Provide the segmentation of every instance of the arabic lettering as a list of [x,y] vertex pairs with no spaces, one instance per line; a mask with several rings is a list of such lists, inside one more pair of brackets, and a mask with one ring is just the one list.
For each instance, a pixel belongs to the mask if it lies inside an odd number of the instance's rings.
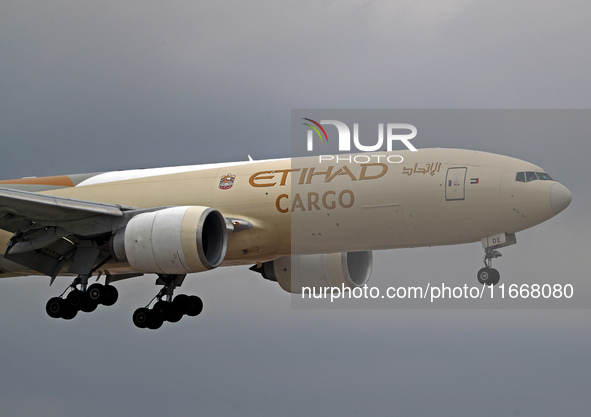
[[442,163],[438,162],[436,163],[424,163],[425,167],[419,165],[418,163],[415,163],[414,167],[403,167],[403,173],[410,176],[414,173],[420,174],[424,174],[428,173],[432,176],[440,170]]

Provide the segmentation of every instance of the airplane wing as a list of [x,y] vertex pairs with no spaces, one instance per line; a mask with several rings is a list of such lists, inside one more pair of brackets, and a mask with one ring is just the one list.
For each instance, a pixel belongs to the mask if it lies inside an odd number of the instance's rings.
[[89,217],[100,215],[119,217],[123,216],[123,211],[135,209],[131,207],[72,199],[19,190],[0,188],[0,228],[14,233],[33,224],[43,225],[46,221],[52,224],[62,221],[80,220]]
[[[65,262],[72,262],[67,273],[83,274],[97,264],[102,264],[113,258],[104,250],[114,232],[125,227],[132,217],[138,214],[165,209],[168,207],[140,208],[74,199],[0,187],[0,228],[13,234],[3,255],[4,259],[53,277],[58,274]],[[224,230],[228,233],[235,233],[254,227],[249,221],[231,217],[223,217],[219,214],[221,221],[225,223]]]
[[89,234],[99,234],[104,233],[123,221],[124,213],[135,209],[131,207],[73,199],[0,187],[0,228],[14,234],[5,251],[4,258],[55,278],[65,259],[72,259],[80,242],[75,236],[84,235],[87,230]]

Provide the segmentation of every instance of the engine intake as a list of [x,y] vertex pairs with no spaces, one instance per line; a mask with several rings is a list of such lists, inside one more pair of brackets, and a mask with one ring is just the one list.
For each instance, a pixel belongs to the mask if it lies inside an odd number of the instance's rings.
[[351,252],[327,254],[289,256],[263,263],[261,267],[252,269],[262,274],[264,278],[277,282],[285,291],[298,294],[302,292],[303,287],[318,288],[346,286],[350,288],[363,287],[368,281],[371,274],[373,259],[371,250],[361,252]]
[[113,236],[111,242],[112,252],[119,261],[128,261],[131,267],[138,271],[147,273],[182,274],[204,271],[218,267],[224,259],[227,248],[227,232],[225,220],[219,211],[211,208],[198,206],[179,206],[141,214],[134,216],[127,224],[125,228],[117,231]]

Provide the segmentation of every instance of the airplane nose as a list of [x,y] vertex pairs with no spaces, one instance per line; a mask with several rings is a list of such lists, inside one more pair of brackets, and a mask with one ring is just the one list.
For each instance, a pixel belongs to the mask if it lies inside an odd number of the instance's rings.
[[572,200],[572,196],[569,190],[563,185],[557,182],[558,183],[553,184],[550,190],[550,200],[551,206],[554,212],[558,213],[564,210],[570,204]]

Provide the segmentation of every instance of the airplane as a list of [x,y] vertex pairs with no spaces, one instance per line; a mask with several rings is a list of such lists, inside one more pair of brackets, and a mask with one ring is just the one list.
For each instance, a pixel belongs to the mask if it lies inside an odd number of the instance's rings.
[[[0,278],[44,274],[53,280],[61,275],[76,277],[61,295],[50,299],[45,308],[50,317],[70,320],[80,312],[93,312],[99,304],[109,306],[119,299],[113,282],[154,273],[161,291],[144,307],[138,308],[131,316],[136,327],[156,329],[166,322],[177,322],[184,316],[198,316],[204,307],[200,297],[173,293],[181,286],[187,274],[207,271],[221,266],[246,265],[290,293],[300,293],[304,287],[360,287],[366,285],[371,275],[373,250],[460,244],[480,241],[484,249],[484,266],[476,273],[479,284],[496,285],[501,277],[491,262],[501,255],[497,249],[517,243],[515,233],[541,223],[562,211],[571,203],[571,192],[538,166],[512,157],[471,150],[438,148],[434,149],[332,155],[223,163],[7,180],[0,181],[0,245],[6,248],[0,258]],[[88,285],[91,275],[106,280]]]

